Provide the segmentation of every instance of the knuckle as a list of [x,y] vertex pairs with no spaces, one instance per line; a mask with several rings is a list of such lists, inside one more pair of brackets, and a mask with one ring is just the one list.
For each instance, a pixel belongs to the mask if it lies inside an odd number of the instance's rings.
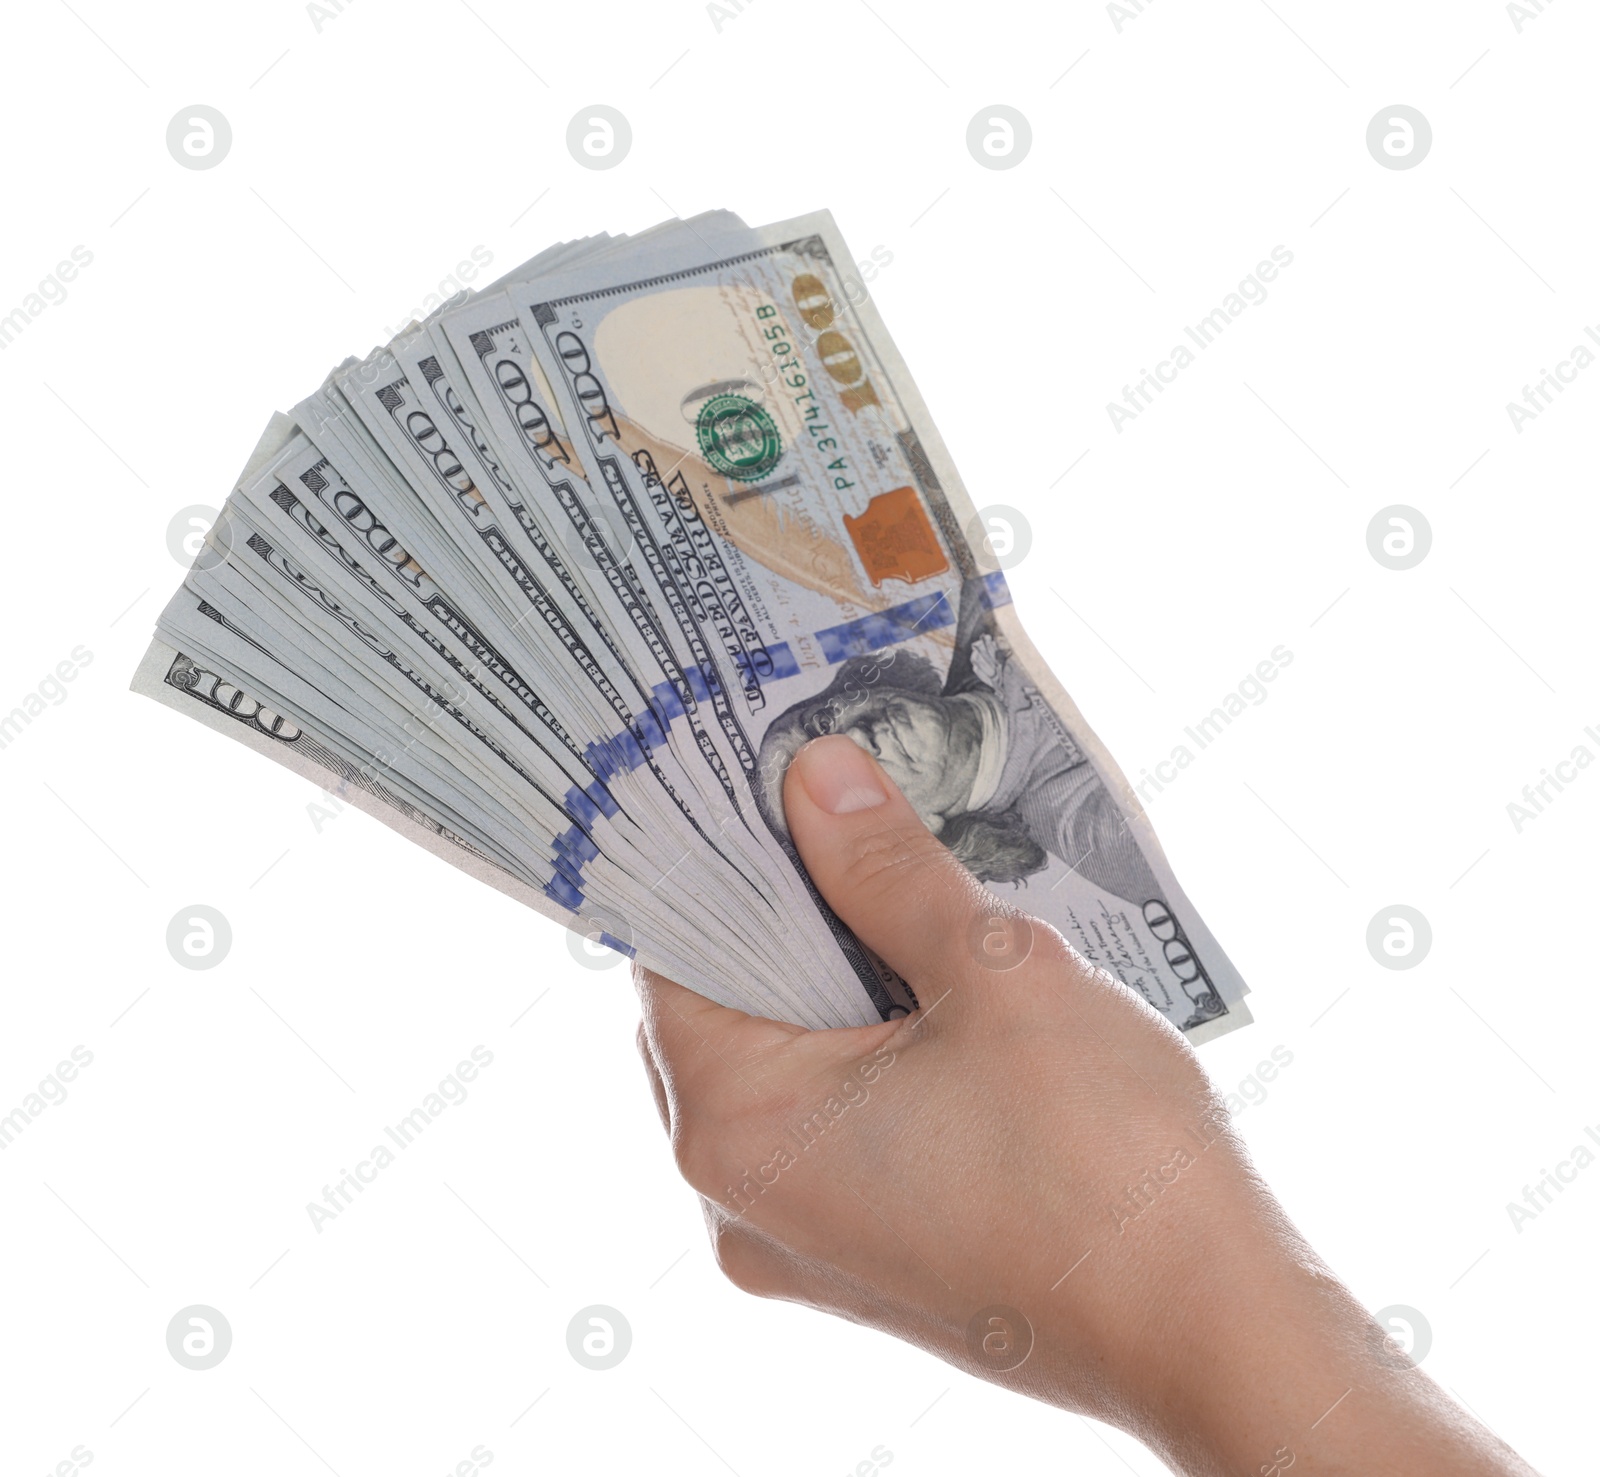
[[1026,915],[1031,929],[1031,957],[1043,966],[1060,971],[1085,971],[1093,967],[1056,928],[1032,915]]
[[922,887],[931,866],[941,859],[930,854],[930,847],[938,845],[931,837],[903,835],[891,828],[871,830],[863,835],[844,866],[841,881],[850,896],[859,898],[871,905]]
[[771,1296],[774,1286],[771,1275],[770,1257],[753,1235],[737,1221],[718,1216],[711,1224],[710,1231],[713,1253],[719,1270],[730,1283],[744,1293],[760,1297]]
[[680,1122],[675,1127],[672,1140],[672,1150],[675,1163],[682,1178],[700,1194],[714,1196],[719,1188],[717,1180],[724,1177],[721,1173],[721,1157],[716,1136],[699,1131]]

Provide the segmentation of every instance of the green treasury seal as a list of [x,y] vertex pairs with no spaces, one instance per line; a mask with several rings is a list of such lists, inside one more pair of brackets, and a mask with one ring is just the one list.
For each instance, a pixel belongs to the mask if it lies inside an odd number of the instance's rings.
[[723,475],[741,482],[752,483],[764,478],[776,467],[782,456],[782,445],[776,422],[765,408],[745,396],[734,394],[720,394],[707,401],[697,416],[696,430],[699,447],[710,464]]

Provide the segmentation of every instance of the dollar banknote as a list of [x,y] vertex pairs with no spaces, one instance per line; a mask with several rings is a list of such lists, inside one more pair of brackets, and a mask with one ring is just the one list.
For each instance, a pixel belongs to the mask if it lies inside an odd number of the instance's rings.
[[[166,609],[134,687],[257,749],[537,911],[726,1003],[809,1026],[861,1024],[916,1008],[916,993],[856,940],[813,888],[787,831],[781,795],[786,766],[810,739],[842,733],[873,753],[941,842],[998,898],[1049,924],[1198,1042],[1248,1022],[1244,983],[1180,887],[1132,789],[1025,633],[980,517],[828,213],[753,229],[718,211],[641,234],[560,245],[336,371],[265,432],[189,576]],[[1006,970],[1027,953],[1010,909],[997,909],[969,941],[978,965]]]

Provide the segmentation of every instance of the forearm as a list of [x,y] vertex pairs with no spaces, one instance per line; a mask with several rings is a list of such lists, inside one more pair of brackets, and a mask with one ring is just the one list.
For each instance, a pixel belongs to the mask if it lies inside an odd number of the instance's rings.
[[1342,1284],[1318,1261],[1279,1214],[1266,1235],[1213,1262],[1183,1316],[1172,1323],[1170,1347],[1155,1369],[1136,1417],[1136,1434],[1183,1477],[1305,1477],[1530,1477],[1534,1470],[1451,1400],[1396,1347]]

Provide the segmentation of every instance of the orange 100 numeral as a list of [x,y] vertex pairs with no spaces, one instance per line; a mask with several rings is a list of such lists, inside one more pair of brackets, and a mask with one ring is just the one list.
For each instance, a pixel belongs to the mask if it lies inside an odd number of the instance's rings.
[[819,333],[815,346],[828,373],[842,388],[840,397],[844,407],[854,413],[881,403],[854,347],[847,337],[832,326],[835,318],[834,305],[823,282],[813,274],[802,274],[792,284],[793,299],[803,321]]

